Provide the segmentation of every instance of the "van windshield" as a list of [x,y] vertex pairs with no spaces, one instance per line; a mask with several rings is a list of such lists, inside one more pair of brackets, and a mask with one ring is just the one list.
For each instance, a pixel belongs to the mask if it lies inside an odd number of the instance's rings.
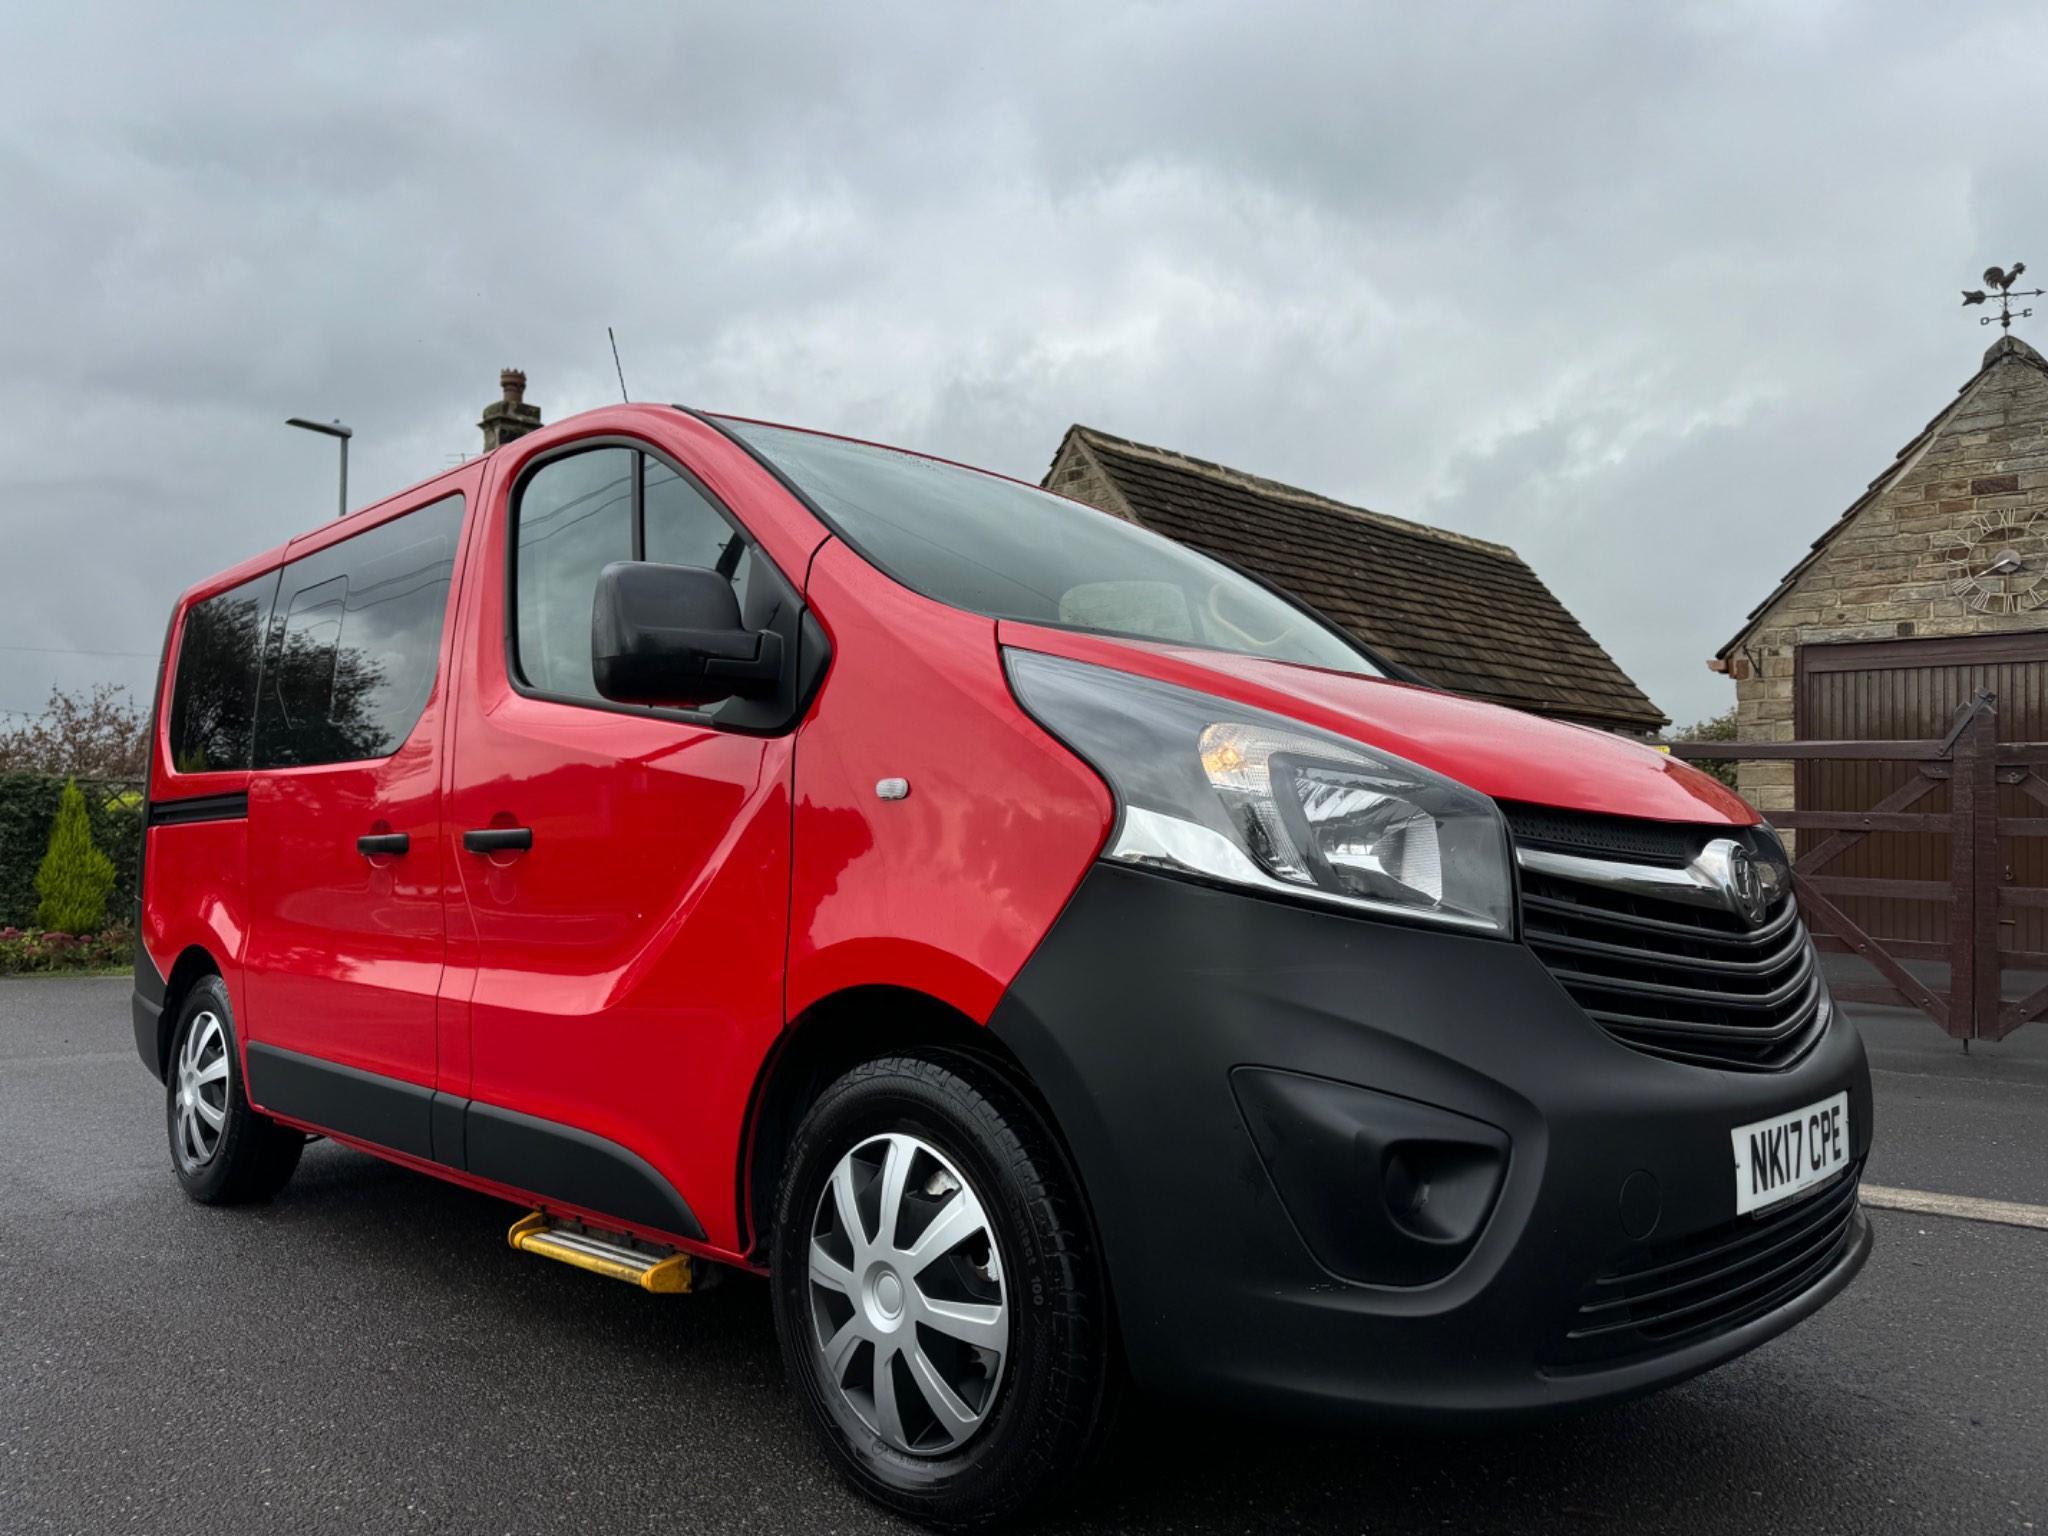
[[1018,619],[1104,634],[1186,644],[1373,676],[1383,673],[1349,641],[1307,612],[1224,564],[1104,512],[1001,478],[900,451],[784,428],[719,417],[720,425],[748,445],[813,502],[840,536],[891,577],[937,601],[992,617]]

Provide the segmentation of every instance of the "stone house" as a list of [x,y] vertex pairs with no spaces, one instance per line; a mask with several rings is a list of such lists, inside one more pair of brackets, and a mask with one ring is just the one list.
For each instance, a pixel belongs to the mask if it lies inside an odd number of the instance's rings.
[[1506,546],[1380,513],[1177,452],[1141,444],[1078,424],[1067,429],[1043,485],[1224,560],[1293,595],[1390,660],[1446,690],[1569,721],[1629,734],[1655,734],[1667,719],[1516,553]]
[[[2038,740],[2048,731],[2048,361],[2023,341],[2004,336],[1986,351],[1981,368],[1814,543],[1707,664],[1736,682],[1738,740],[1925,739],[1944,736],[1958,706],[1982,689],[1998,693],[2001,740]],[[1766,812],[1794,807],[1796,773],[1841,777],[1847,768],[1750,761],[1738,769],[1741,791]],[[1826,791],[1809,776],[1809,808],[1861,809],[1846,782]]]

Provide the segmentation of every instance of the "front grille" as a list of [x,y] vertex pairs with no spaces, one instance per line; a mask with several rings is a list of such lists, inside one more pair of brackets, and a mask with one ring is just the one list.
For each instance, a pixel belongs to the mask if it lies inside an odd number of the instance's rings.
[[1517,803],[1506,808],[1518,845],[1590,856],[1674,866],[1684,866],[1709,834],[1691,825],[1611,817]]
[[1566,1333],[1558,1365],[1580,1365],[1668,1347],[1733,1329],[1792,1300],[1826,1275],[1852,1243],[1857,1219],[1860,1165],[1855,1165],[1817,1193],[1758,1216],[1744,1217],[1685,1240],[1641,1253],[1595,1280]]
[[[1754,928],[1733,912],[1606,876],[1632,867],[1580,853],[1544,868],[1520,868],[1524,939],[1592,1019],[1618,1042],[1643,1053],[1679,1062],[1744,1071],[1779,1071],[1800,1059],[1817,1040],[1826,1022],[1825,991],[1818,959],[1789,889]],[[1551,840],[1531,836],[1517,823],[1517,841],[1524,849]],[[1702,830],[1692,833],[1694,852],[1715,834]]]

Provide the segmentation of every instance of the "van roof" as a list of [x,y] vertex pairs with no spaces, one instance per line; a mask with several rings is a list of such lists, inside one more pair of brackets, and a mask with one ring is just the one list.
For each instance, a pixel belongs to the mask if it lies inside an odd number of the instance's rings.
[[[502,444],[339,516],[291,535],[283,542],[190,585],[178,598],[180,608],[244,582],[310,550],[335,541],[377,521],[377,514],[401,505],[415,505],[433,488],[480,473],[480,466],[512,444]],[[890,443],[727,411],[714,411],[675,403],[631,402],[646,409],[682,414],[714,423],[730,422],[765,426],[879,448],[983,474],[1038,490],[1045,489],[1016,476]],[[593,414],[617,412],[621,407],[612,404],[566,416],[539,429],[552,434]]]
[[376,514],[395,505],[414,502],[423,492],[474,470],[487,455],[481,455],[464,463],[439,472],[370,503],[288,537],[285,541],[191,584],[177,599],[180,608],[253,578],[279,566],[310,545],[314,547],[333,540],[322,537],[330,533],[337,539],[378,521]]

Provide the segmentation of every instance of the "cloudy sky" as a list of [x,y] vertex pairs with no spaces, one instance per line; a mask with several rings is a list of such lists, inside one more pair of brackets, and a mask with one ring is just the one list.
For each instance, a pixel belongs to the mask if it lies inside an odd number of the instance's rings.
[[902,443],[1036,479],[1073,420],[1514,545],[1670,715],[1690,721],[1733,701],[1702,663],[1808,543],[1971,373],[1990,338],[1956,299],[1988,263],[2048,265],[2048,113],[2038,84],[2048,13],[2029,4],[1463,5],[1122,4],[517,5],[455,7],[239,4],[15,7],[0,68],[0,709],[35,708],[53,684],[148,683],[168,604],[182,586],[331,513],[333,446],[281,425],[293,413],[343,418],[356,428],[352,500],[370,501],[470,453],[500,366],[521,365],[550,421],[614,396],[605,325],[616,326],[633,395],[745,411]]

